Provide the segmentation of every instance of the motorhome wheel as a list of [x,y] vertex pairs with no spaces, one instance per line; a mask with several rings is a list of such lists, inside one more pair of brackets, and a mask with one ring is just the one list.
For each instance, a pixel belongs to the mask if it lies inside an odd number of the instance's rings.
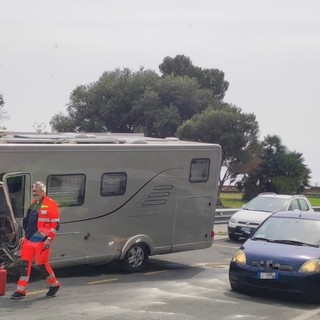
[[128,272],[139,272],[143,270],[147,262],[148,258],[148,249],[146,245],[142,243],[138,243],[140,244],[135,244],[131,246],[129,250],[127,252],[125,257],[123,261],[123,265],[124,269]]

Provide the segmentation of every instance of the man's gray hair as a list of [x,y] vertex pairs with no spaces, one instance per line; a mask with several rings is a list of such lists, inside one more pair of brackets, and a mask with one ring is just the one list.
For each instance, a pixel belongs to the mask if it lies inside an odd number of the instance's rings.
[[40,181],[36,181],[33,185],[33,187],[39,186],[41,190],[41,191],[46,192],[46,187],[44,183]]

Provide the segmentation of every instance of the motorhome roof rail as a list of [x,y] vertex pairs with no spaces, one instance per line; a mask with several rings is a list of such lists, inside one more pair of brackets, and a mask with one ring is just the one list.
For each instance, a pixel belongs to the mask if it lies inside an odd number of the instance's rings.
[[23,144],[154,144],[168,144],[177,142],[184,143],[176,137],[169,137],[163,138],[147,137],[142,133],[122,133],[100,132],[96,133],[70,132],[15,132],[4,130],[0,130],[0,143]]

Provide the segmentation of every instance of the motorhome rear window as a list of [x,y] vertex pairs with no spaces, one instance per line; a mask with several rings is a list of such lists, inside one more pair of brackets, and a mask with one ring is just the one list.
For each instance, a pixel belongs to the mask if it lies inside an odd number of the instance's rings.
[[199,158],[197,159],[192,159],[190,167],[190,172],[189,181],[192,182],[205,182],[208,180],[209,176],[210,160],[205,158]]
[[110,196],[121,195],[125,194],[127,181],[127,174],[123,172],[119,172],[115,173],[105,173],[102,175],[101,184],[101,195],[104,196]]
[[64,206],[78,206],[84,204],[85,182],[85,175],[81,174],[74,174],[70,175],[49,175],[47,182],[47,192],[48,196],[57,201],[58,205],[63,207]]

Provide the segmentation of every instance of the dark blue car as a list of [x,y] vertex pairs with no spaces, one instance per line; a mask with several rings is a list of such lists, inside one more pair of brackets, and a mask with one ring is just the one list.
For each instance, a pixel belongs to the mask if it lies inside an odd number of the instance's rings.
[[260,226],[251,236],[239,249],[234,256],[230,264],[229,273],[229,279],[232,290],[244,290],[257,291],[261,293],[274,292],[301,294],[309,300],[320,302],[320,213],[312,212],[287,211],[285,212],[275,213],[266,220]]

